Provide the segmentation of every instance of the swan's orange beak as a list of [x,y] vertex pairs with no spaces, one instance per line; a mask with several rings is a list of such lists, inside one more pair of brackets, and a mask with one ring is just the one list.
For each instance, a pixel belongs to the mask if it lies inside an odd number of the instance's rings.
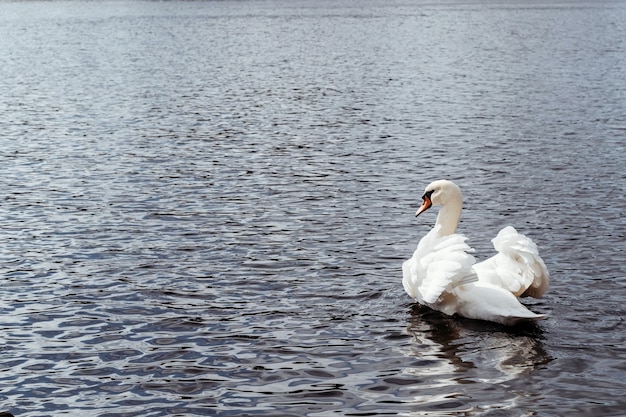
[[423,202],[419,209],[418,210],[415,215],[416,217],[420,215],[420,214],[428,209],[432,206],[432,202],[429,195],[425,194],[423,197]]

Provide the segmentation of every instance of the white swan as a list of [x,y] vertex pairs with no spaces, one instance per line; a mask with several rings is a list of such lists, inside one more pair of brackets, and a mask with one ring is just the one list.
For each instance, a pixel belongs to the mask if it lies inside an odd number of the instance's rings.
[[449,315],[457,314],[464,317],[512,325],[521,321],[544,319],[546,315],[533,313],[521,304],[517,298],[526,296],[541,297],[548,288],[549,275],[545,265],[538,253],[536,245],[528,238],[509,226],[501,230],[493,242],[498,254],[480,263],[475,263],[474,257],[468,253],[474,251],[465,243],[466,237],[456,232],[462,209],[462,195],[458,186],[451,181],[439,180],[428,185],[423,196],[423,203],[417,212],[416,217],[433,205],[441,205],[435,227],[421,239],[412,257],[403,263],[403,285],[407,293],[419,303]]

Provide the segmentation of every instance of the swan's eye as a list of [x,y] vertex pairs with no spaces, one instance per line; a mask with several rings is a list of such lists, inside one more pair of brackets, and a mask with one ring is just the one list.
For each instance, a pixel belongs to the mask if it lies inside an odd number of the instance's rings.
[[431,191],[426,191],[424,195],[424,197],[426,197],[430,199],[431,199],[431,195],[436,191],[434,190],[429,190]]

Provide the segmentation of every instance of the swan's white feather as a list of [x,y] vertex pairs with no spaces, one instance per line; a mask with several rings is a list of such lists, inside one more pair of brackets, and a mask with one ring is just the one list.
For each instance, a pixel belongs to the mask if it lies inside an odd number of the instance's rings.
[[446,290],[450,290],[456,285],[477,279],[476,275],[472,273],[471,267],[475,262],[474,257],[468,253],[472,250],[465,242],[466,238],[462,235],[458,234],[443,236],[439,235],[440,226],[436,226],[425,236],[421,240],[412,257],[403,263],[403,285],[408,294],[420,302],[426,304],[434,304]]
[[507,226],[499,232],[497,236],[492,240],[494,247],[499,253],[484,261],[474,265],[474,269],[481,282],[489,283],[506,289],[518,297],[532,296],[537,298],[543,296],[549,286],[549,274],[544,262],[539,255],[537,247],[534,242],[522,234],[518,233],[513,227]]
[[535,244],[528,238],[509,226],[502,229],[492,241],[498,254],[483,262],[477,263],[471,254],[472,250],[467,244],[463,235],[455,233],[462,207],[462,196],[459,188],[450,181],[441,180],[432,183],[425,189],[424,202],[417,215],[432,205],[442,205],[435,227],[421,239],[412,257],[403,263],[403,285],[407,293],[418,302],[449,315],[457,314],[469,318],[492,321],[509,325],[525,320],[544,319],[545,315],[533,313],[519,302],[518,296],[541,297],[548,288],[549,274]]
[[461,316],[471,318],[496,322],[507,325],[513,325],[519,322],[529,320],[539,320],[547,317],[542,314],[537,314],[532,312],[522,305],[514,295],[507,290],[491,284],[480,282],[475,282],[455,289],[455,294],[457,302],[455,312]]

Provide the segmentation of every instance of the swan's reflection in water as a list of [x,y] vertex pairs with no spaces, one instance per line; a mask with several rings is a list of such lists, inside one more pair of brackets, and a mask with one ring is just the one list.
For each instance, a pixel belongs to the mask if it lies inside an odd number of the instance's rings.
[[423,380],[412,397],[415,411],[400,414],[410,416],[455,416],[479,415],[497,410],[498,415],[509,415],[505,410],[513,411],[523,399],[539,395],[526,378],[535,369],[545,364],[551,360],[541,344],[543,330],[535,322],[511,328],[492,323],[448,317],[425,307],[416,304],[411,307],[408,332],[414,339],[408,354],[418,359],[415,366],[404,371]]

